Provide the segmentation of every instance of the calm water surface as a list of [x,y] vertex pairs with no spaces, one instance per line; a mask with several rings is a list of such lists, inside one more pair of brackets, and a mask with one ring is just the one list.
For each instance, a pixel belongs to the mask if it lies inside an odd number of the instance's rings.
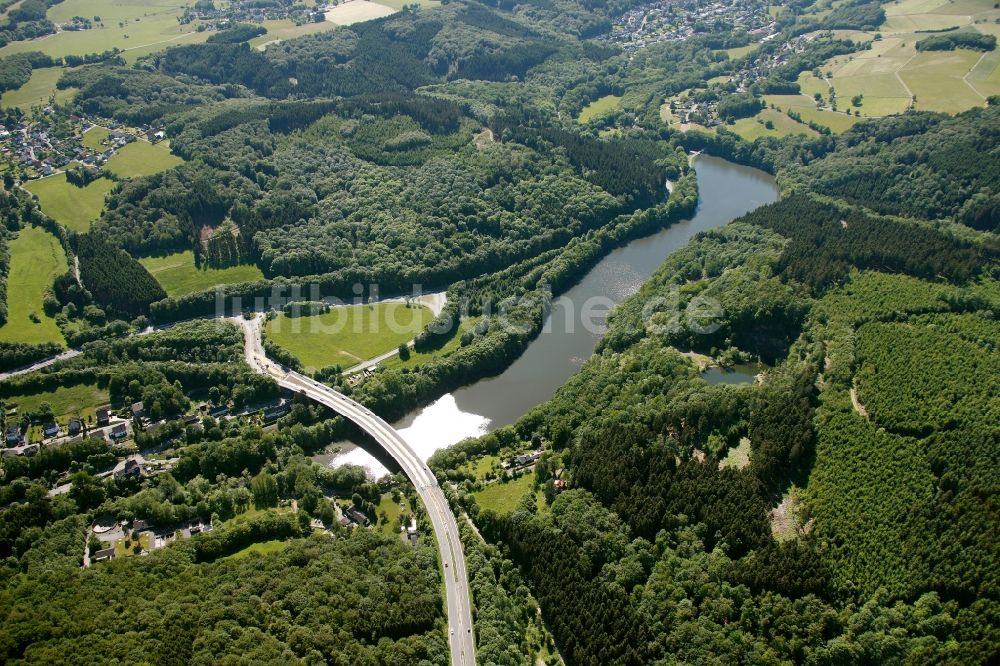
[[[533,407],[549,399],[592,353],[603,333],[603,321],[610,306],[619,303],[636,292],[669,254],[682,247],[697,233],[722,225],[760,206],[777,200],[778,192],[774,179],[760,170],[740,166],[718,158],[702,155],[694,160],[699,186],[699,206],[693,218],[615,250],[598,263],[577,285],[555,300],[545,331],[534,340],[522,356],[500,375],[482,380],[443,396],[433,403],[412,412],[393,425],[425,461],[435,450],[514,422]],[[384,466],[362,448],[345,447],[345,451],[329,463],[335,465],[347,463],[361,464],[377,476],[385,472]],[[711,383],[735,383],[753,380],[756,370],[740,368],[730,373],[712,367],[703,376]],[[595,303],[594,297],[603,297],[597,307],[599,326],[584,327],[581,323],[581,310],[586,300]]]

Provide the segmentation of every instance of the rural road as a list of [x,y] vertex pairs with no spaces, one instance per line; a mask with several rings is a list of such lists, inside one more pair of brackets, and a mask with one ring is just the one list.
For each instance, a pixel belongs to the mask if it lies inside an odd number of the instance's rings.
[[72,358],[80,354],[81,350],[69,349],[57,355],[22,368],[8,372],[0,373],[0,381],[4,380],[8,378],[33,372],[42,369],[51,365],[58,361]]
[[457,523],[444,495],[431,471],[393,427],[362,405],[332,389],[301,374],[289,371],[267,358],[262,346],[260,327],[261,316],[257,315],[252,319],[237,317],[233,320],[242,327],[245,337],[245,358],[251,368],[273,377],[282,387],[302,394],[326,406],[354,422],[377,441],[396,461],[413,484],[425,507],[432,524],[442,564],[445,581],[451,664],[455,666],[475,666],[475,646],[472,628],[470,594],[465,562]]

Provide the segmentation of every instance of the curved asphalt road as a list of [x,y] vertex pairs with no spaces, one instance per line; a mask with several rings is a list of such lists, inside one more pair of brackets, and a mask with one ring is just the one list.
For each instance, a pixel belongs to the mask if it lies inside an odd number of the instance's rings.
[[246,362],[254,369],[274,377],[280,386],[301,393],[350,419],[375,439],[396,461],[414,485],[430,517],[444,569],[451,662],[453,666],[475,666],[475,648],[472,628],[470,594],[464,556],[456,520],[434,476],[393,427],[362,405],[332,389],[301,374],[287,371],[267,358],[261,343],[259,315],[250,321],[238,316],[235,320],[244,330]]

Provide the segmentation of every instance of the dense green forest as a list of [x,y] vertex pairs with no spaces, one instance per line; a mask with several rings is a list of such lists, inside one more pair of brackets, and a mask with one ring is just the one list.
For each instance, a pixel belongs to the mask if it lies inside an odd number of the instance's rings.
[[125,559],[94,568],[82,582],[74,564],[83,525],[69,517],[58,522],[29,565],[32,580],[9,579],[2,593],[6,624],[1,648],[5,661],[43,662],[63,659],[68,651],[84,661],[147,661],[169,664],[235,659],[274,663],[377,663],[389,660],[411,663],[443,663],[447,658],[447,644],[434,625],[442,619],[434,552],[426,546],[415,551],[390,538],[360,530],[348,538],[315,537],[294,539],[275,553],[199,563],[199,550],[218,534],[214,532],[144,558]]
[[[996,363],[997,309],[996,255],[981,245],[911,223],[877,220],[801,194],[762,208],[673,254],[639,293],[616,310],[598,352],[554,397],[514,425],[434,456],[434,466],[450,477],[467,459],[542,435],[559,461],[536,470],[536,490],[550,505],[539,511],[531,494],[514,513],[498,514],[478,506],[466,479],[456,502],[473,516],[488,539],[506,545],[529,578],[563,656],[569,663],[651,663],[666,659],[815,663],[902,661],[984,663],[996,658],[996,627],[989,619],[1000,603],[993,566],[999,556],[990,525],[996,525]],[[700,344],[706,353],[721,354],[728,344],[760,356],[781,348],[770,339],[777,330],[792,336],[760,384],[716,385],[705,383],[683,351]],[[700,341],[684,318],[672,324],[645,303],[679,288],[682,308],[696,296],[718,298],[724,313],[720,331]],[[778,504],[794,506],[793,532],[776,531],[772,509]],[[724,462],[741,441],[749,441],[749,464],[738,468]],[[574,490],[552,492],[552,470],[562,465],[561,481]],[[912,239],[919,248],[939,246],[933,256],[906,250]]]
[[[128,62],[118,52],[70,57],[58,86],[75,94],[33,122],[62,138],[76,116],[164,132],[182,165],[147,176],[118,176],[90,230],[75,233],[46,216],[7,172],[0,198],[0,325],[7,319],[10,238],[27,224],[44,227],[80,265],[55,279],[40,304],[79,355],[0,382],[1,424],[36,433],[53,419],[78,415],[90,430],[98,401],[135,431],[128,445],[84,437],[1,460],[0,500],[0,662],[94,661],[344,663],[447,663],[448,633],[431,530],[412,486],[397,475],[374,481],[358,466],[325,467],[313,457],[359,432],[327,408],[290,395],[244,363],[242,331],[231,322],[192,319],[219,314],[214,288],[171,297],[139,260],[191,251],[196,271],[254,263],[265,279],[226,286],[228,315],[259,301],[279,309],[295,293],[305,317],[329,307],[315,299],[407,295],[414,288],[448,290],[446,307],[415,339],[416,360],[349,382],[335,357],[314,375],[391,421],[469,382],[503,372],[541,332],[553,300],[613,249],[692,216],[699,202],[689,151],[700,150],[775,174],[783,197],[678,249],[637,293],[614,310],[596,352],[554,397],[512,425],[438,452],[429,462],[458,516],[470,577],[479,663],[513,664],[808,663],[992,663],[1000,659],[998,509],[1000,167],[997,99],[955,116],[924,112],[858,120],[850,129],[744,141],[725,124],[760,112],[767,94],[800,94],[799,75],[865,48],[832,30],[876,30],[886,17],[878,2],[781,3],[774,38],[762,42],[724,22],[629,52],[600,39],[636,0],[462,0],[253,47],[264,27],[242,23]],[[195,521],[214,528],[143,556],[79,565],[106,544],[85,535],[96,520],[148,521],[166,535]],[[665,101],[680,94],[717,109],[722,125],[710,132],[679,132],[660,116]],[[53,31],[44,0],[25,0],[0,24],[0,43]],[[59,60],[31,52],[0,59],[0,91],[15,89]],[[0,343],[0,372],[56,354],[56,344]],[[515,486],[498,477],[499,461],[533,447],[544,454]],[[699,365],[757,364],[756,382],[712,384]],[[920,40],[918,49],[993,48],[990,38],[946,32]],[[140,451],[157,469],[139,477],[113,474],[114,465]],[[528,491],[512,511],[490,509],[477,493]],[[351,505],[375,527],[343,530],[337,516]],[[584,122],[581,110],[610,95],[615,108]],[[416,548],[392,535],[412,517],[419,528]],[[293,355],[265,339],[267,353],[290,368],[302,366]],[[720,306],[710,331],[697,316],[705,301]],[[266,420],[264,407],[284,398],[287,414]],[[67,407],[66,392],[96,403]],[[736,58],[724,50],[754,44],[757,48]],[[27,121],[6,111],[8,128]],[[662,296],[678,308],[648,306]],[[131,534],[126,550],[146,547]]]

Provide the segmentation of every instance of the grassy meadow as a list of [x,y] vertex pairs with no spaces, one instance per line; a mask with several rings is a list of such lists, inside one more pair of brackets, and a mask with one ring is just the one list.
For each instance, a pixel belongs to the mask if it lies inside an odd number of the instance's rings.
[[106,128],[99,126],[92,126],[90,129],[83,133],[81,141],[82,145],[93,151],[103,151],[108,147],[101,143],[110,136],[110,131]]
[[48,105],[52,97],[57,104],[67,103],[75,95],[76,89],[72,88],[61,90],[56,89],[56,83],[66,69],[61,67],[48,68],[34,69],[28,82],[18,89],[5,92],[0,97],[0,106],[5,108],[16,107],[27,113],[33,107],[42,107]]
[[836,112],[826,109],[818,108],[813,98],[803,94],[798,95],[767,95],[763,98],[769,106],[774,105],[776,109],[785,112],[792,111],[800,115],[804,122],[813,122],[826,127],[835,133],[840,133],[852,127],[860,118],[841,112]]
[[405,361],[396,356],[381,362],[380,366],[388,368],[410,368],[418,366],[431,360],[436,357],[444,356],[460,347],[461,335],[465,331],[470,330],[480,321],[481,317],[470,317],[462,319],[456,332],[442,347],[429,352],[418,352],[411,350],[409,358]]
[[267,33],[254,38],[248,42],[253,47],[263,50],[270,44],[309,34],[313,34],[333,29],[337,26],[329,22],[313,23],[298,25],[288,19],[264,21],[261,25],[267,29]]
[[[821,73],[828,78],[836,93],[838,108],[850,108],[852,97],[864,96],[859,109],[862,115],[877,117],[903,112],[912,105],[915,109],[953,113],[983,105],[987,96],[1000,94],[1000,51],[985,53],[964,49],[947,52],[917,52],[915,44],[930,35],[922,31],[952,28],[998,34],[1000,10],[992,0],[901,0],[885,4],[886,20],[877,30],[881,38],[876,41],[874,32],[844,31],[842,36],[860,42],[871,42],[871,49],[834,58],[820,66]],[[826,82],[818,80],[810,73],[803,73],[798,80],[803,92],[809,95],[819,91],[826,100],[829,96]]]
[[230,555],[221,558],[221,560],[242,559],[252,554],[265,555],[280,551],[288,545],[289,541],[277,540],[270,540],[252,544]]
[[[43,295],[51,286],[55,277],[65,272],[68,267],[66,255],[58,240],[50,233],[38,227],[26,227],[19,231],[16,239],[9,243],[11,262],[7,283],[8,320],[0,329],[0,341],[32,343],[51,342],[65,344],[63,336],[53,319],[45,315],[42,308]],[[38,324],[31,320],[32,312],[39,320]]]
[[291,318],[281,315],[266,323],[267,338],[296,356],[308,371],[338,364],[346,368],[389,351],[414,338],[433,317],[429,308],[417,305],[409,307],[402,303],[378,303],[378,304],[335,307],[328,314]]
[[199,268],[195,266],[194,255],[191,250],[160,257],[149,257],[140,259],[140,263],[149,271],[171,298],[214,288],[219,285],[232,284],[263,279],[263,274],[256,265],[242,265],[223,268]]
[[617,109],[622,99],[622,96],[611,95],[607,95],[592,102],[583,109],[578,117],[578,121],[583,124],[590,122],[592,120],[606,115]]
[[482,490],[472,493],[481,509],[489,509],[501,515],[507,514],[514,511],[524,496],[532,492],[534,477],[534,473],[527,473],[516,479],[506,483],[497,482],[486,485]]
[[65,0],[49,9],[47,17],[55,23],[67,22],[74,16],[101,17],[103,25],[81,31],[65,31],[37,40],[13,42],[0,49],[0,58],[16,53],[37,50],[54,57],[97,53],[116,47],[125,50],[123,56],[130,62],[141,56],[164,48],[172,44],[187,43],[206,40],[210,32],[196,33],[196,24],[180,25],[177,20],[187,2],[180,0]]
[[[739,119],[732,125],[726,127],[746,140],[751,141],[764,136],[772,136],[776,137],[797,134],[816,136],[816,132],[804,124],[794,120],[782,112],[767,108],[752,117]],[[767,127],[766,122],[772,123],[772,128]]]
[[122,178],[150,175],[173,168],[183,163],[182,159],[170,153],[169,147],[166,142],[160,142],[155,145],[143,140],[137,140],[118,150],[115,155],[108,160],[105,168]]
[[100,178],[81,188],[69,183],[64,173],[32,181],[25,185],[25,189],[38,197],[40,207],[45,214],[72,230],[82,232],[88,230],[91,223],[99,217],[104,205],[106,195],[114,186],[114,182],[106,178]]

